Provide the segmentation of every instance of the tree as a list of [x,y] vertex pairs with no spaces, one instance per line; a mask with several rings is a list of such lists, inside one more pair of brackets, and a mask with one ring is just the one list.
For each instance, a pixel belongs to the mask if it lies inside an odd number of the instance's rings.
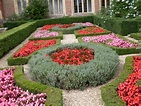
[[112,0],[110,11],[110,15],[115,17],[130,18],[134,18],[141,14],[141,6],[140,8],[141,4],[141,0]]
[[22,18],[26,19],[27,20],[34,20],[46,18],[48,15],[48,4],[47,0],[29,0],[29,4],[28,5],[24,10],[22,14]]

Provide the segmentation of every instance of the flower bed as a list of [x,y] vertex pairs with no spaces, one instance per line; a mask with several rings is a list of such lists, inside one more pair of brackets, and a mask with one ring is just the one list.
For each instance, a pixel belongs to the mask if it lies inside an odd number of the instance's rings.
[[43,105],[41,106],[45,105],[46,99],[46,93],[37,94],[35,95],[31,93],[30,94],[27,90],[26,92],[24,91],[20,88],[16,86],[15,87],[15,83],[13,73],[14,69],[12,68],[8,68],[10,69],[6,69],[0,70],[0,106],[28,106]]
[[[47,84],[64,89],[82,89],[88,86],[95,86],[100,85],[107,82],[108,80],[112,78],[115,72],[119,62],[118,57],[118,55],[111,49],[107,47],[103,46],[99,44],[95,44],[79,43],[80,44],[65,45],[61,45],[53,46],[49,48],[39,51],[38,53],[31,57],[28,64],[30,68],[31,76],[32,74],[33,79],[44,84]],[[94,53],[94,59],[91,60],[80,65],[76,65],[72,64],[71,65],[65,64],[60,64],[56,62],[53,62],[51,57],[49,56],[53,53],[54,53],[59,50],[64,50],[67,48],[72,50],[76,49],[80,50],[81,48],[83,51],[83,48],[91,49]],[[57,59],[59,59],[58,56]],[[64,57],[59,57],[62,58]]]
[[108,31],[100,27],[96,26],[91,26],[93,27],[87,27],[83,29],[75,31],[75,33],[76,37],[85,36],[98,35],[103,34],[107,34],[111,32],[109,31]]
[[136,85],[135,85],[138,81],[139,80],[141,79],[141,65],[140,67],[141,63],[141,56],[134,56],[133,59],[134,66],[132,74],[130,74],[128,78],[127,78],[125,82],[119,84],[118,87],[117,92],[118,94],[121,98],[126,104],[128,106],[139,106],[140,104],[140,97],[139,90],[140,88]]
[[37,31],[36,31],[34,35],[29,39],[32,40],[42,40],[55,39],[59,38],[62,39],[63,38],[62,33],[63,32],[54,32],[56,31],[52,32],[51,32],[47,30],[39,30]]
[[92,23],[88,22],[84,23],[72,23],[75,24],[80,25],[84,27],[90,27],[94,26]]
[[103,43],[114,47],[125,48],[133,48],[138,47],[138,44],[129,42],[129,41],[122,39],[117,36],[113,33],[112,34],[104,35],[95,36],[89,37],[82,37],[82,40],[85,42],[92,42],[90,41],[97,43]]
[[[94,36],[84,37],[80,37],[78,38],[79,42],[85,42],[85,43],[87,42],[100,43],[109,47],[110,47],[118,53],[116,54],[123,55],[127,54],[140,53],[141,51],[141,50],[138,43],[136,43],[132,41],[128,40],[125,38],[119,35],[111,34],[108,34],[104,35]],[[114,39],[116,40],[111,40]]]
[[50,25],[46,25],[41,28],[41,30],[50,30],[54,27],[56,26],[60,26],[62,24],[52,24]]
[[55,52],[50,55],[52,59],[52,61],[56,62],[60,64],[76,65],[78,65],[82,64],[86,62],[88,62],[93,59],[94,59],[94,55],[93,50],[87,49],[88,48],[76,49],[77,48],[73,49],[66,48],[62,50],[59,49]]
[[60,25],[59,28],[67,28],[74,27],[76,25],[74,24],[62,24],[64,25]]
[[60,39],[54,39],[52,40],[34,40],[30,41],[26,44],[20,49],[13,54],[13,55],[8,58],[8,65],[17,65],[26,64],[31,56],[31,55],[35,54],[38,50],[48,47],[55,45],[60,44]]

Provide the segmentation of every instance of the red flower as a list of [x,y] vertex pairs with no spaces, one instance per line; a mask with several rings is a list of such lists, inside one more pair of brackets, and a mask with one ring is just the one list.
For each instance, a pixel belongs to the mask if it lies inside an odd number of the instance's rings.
[[59,28],[67,28],[75,26],[75,24],[63,24],[65,25],[60,25]]
[[56,26],[60,26],[62,24],[53,24],[49,25],[46,25],[41,28],[41,30],[49,30]]
[[139,106],[141,99],[140,101],[141,95],[140,93],[139,95],[139,92],[141,88],[135,85],[137,82],[137,81],[141,79],[141,57],[139,56],[134,56],[133,58],[135,59],[133,60],[134,64],[133,73],[127,78],[125,82],[119,84],[117,92],[120,97],[121,97],[124,102],[126,102],[126,105],[129,106]]
[[24,57],[29,55],[36,51],[49,46],[54,46],[52,45],[56,44],[56,40],[54,39],[52,40],[41,40],[29,41],[26,45],[25,43],[24,47],[14,54],[15,59],[17,57]]
[[52,61],[57,62],[60,64],[76,65],[78,65],[82,64],[86,62],[88,62],[92,59],[94,59],[94,55],[93,50],[85,48],[81,49],[76,49],[78,48],[72,49],[66,48],[62,50],[60,49],[59,49],[55,52],[50,55],[52,59]]

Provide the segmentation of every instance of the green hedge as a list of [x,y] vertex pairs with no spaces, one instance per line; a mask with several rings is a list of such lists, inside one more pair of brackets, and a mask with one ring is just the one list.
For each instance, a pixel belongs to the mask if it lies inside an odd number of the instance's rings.
[[63,33],[61,32],[60,31],[58,36],[50,37],[38,38],[34,38],[34,34],[31,38],[28,39],[31,40],[44,40],[57,39],[63,39]]
[[108,16],[108,18],[101,16],[96,16],[95,14],[93,23],[98,25],[102,27],[115,33],[117,33],[121,35],[125,35],[124,36],[131,33],[138,32],[139,28],[138,27],[138,23],[137,21],[132,19],[133,20],[129,19],[131,20],[127,19],[115,18],[109,18]]
[[3,27],[8,27],[6,28],[11,29],[17,27],[18,27],[18,26],[28,22],[29,21],[9,21],[4,23],[3,22]]
[[62,34],[74,34],[74,31],[77,30],[81,29],[83,27],[79,25],[75,25],[75,26],[67,28],[59,28],[59,26],[54,27],[50,30],[52,31],[55,31],[60,32],[60,31],[64,33]]
[[26,23],[17,27],[12,29],[5,32],[0,35],[0,58],[7,53],[12,49],[18,45],[23,41],[37,28],[36,23],[37,22],[30,22]]
[[46,85],[40,84],[42,83],[32,81],[26,78],[23,72],[23,67],[16,67],[16,68],[14,72],[14,77],[16,85],[26,91],[27,90],[30,92],[35,94],[40,93],[46,93],[47,95],[47,102],[46,100],[45,106],[63,106],[63,101],[62,90],[57,88],[56,88]]
[[38,20],[37,23],[38,27],[40,27],[47,24],[60,24],[58,23],[63,24],[70,24],[76,22],[89,22],[93,23],[93,15],[89,16],[85,16],[77,17],[68,17],[60,18],[48,19]]
[[105,85],[106,86],[101,87],[101,92],[102,98],[105,103],[105,106],[126,106],[126,105],[118,95],[116,91],[118,86],[120,83],[125,81],[132,72],[133,70],[133,57],[127,57],[122,71],[121,71],[119,76],[113,81],[112,82]]
[[[22,65],[27,64],[29,59],[30,59],[32,55],[37,53],[39,51],[36,51],[34,52],[28,56],[24,57],[20,57],[14,58],[14,56],[13,58],[14,54],[7,59],[8,64],[9,66],[16,65]],[[55,45],[59,45],[60,43],[60,39],[57,39],[57,41]],[[20,50],[21,48],[20,49],[16,51],[16,52]]]
[[141,40],[141,33],[131,33],[130,36],[131,37],[137,40]]
[[[125,48],[127,49],[115,47],[109,45],[103,44],[104,45],[105,45],[111,48],[116,51],[117,54],[120,55],[130,54],[139,53],[141,52],[141,48],[140,47],[138,48]],[[117,35],[119,38],[130,41],[130,42],[135,43],[135,42],[129,40],[120,35]],[[82,39],[82,37],[78,37],[78,41],[80,42],[84,42]],[[96,44],[93,42],[92,42],[92,43]],[[85,43],[86,43],[86,42],[85,41]]]

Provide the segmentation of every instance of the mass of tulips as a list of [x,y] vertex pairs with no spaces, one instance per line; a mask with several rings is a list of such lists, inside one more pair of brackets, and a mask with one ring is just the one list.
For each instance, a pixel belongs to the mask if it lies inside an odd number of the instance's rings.
[[62,24],[64,25],[60,25],[59,28],[69,28],[75,26],[75,24]]
[[141,88],[136,85],[136,84],[141,78],[141,56],[134,56],[133,59],[134,66],[132,74],[130,74],[128,78],[127,78],[125,82],[119,84],[117,91],[118,94],[121,98],[126,104],[128,106],[140,106],[141,100]]
[[17,52],[14,54],[14,58],[21,57],[25,57],[31,54],[36,51],[46,47],[52,46],[56,44],[56,39],[52,39],[54,40],[40,40],[30,41],[26,44],[25,44],[23,48],[22,48]]
[[86,42],[92,42],[90,41],[98,43],[104,43],[111,46],[123,48],[131,48],[138,47],[138,44],[134,43],[132,43],[129,41],[124,40],[120,38],[113,33],[105,35],[94,36],[84,37],[82,37],[82,40]]
[[52,32],[45,30],[40,30],[36,32],[35,33],[34,38],[39,38],[52,37],[58,36],[60,34],[57,32]]
[[84,29],[80,30],[78,30],[78,34],[80,35],[91,34],[102,33],[107,31],[101,28],[96,26],[91,26],[93,27],[88,27]]
[[76,48],[72,49],[66,48],[62,50],[60,49],[59,49],[55,52],[50,55],[52,59],[52,61],[56,62],[60,64],[74,65],[78,65],[88,62],[93,59],[94,59],[94,53],[93,51],[95,50],[85,48],[79,49]]
[[15,85],[14,76],[13,74],[14,68],[8,68],[10,69],[6,69],[0,70],[0,106],[45,106],[46,98],[46,93],[37,94],[35,95],[31,93],[27,92],[29,91],[24,91],[20,88],[16,86]]
[[94,26],[92,23],[88,22],[84,23],[72,23],[75,24],[80,25],[84,27],[87,27]]

